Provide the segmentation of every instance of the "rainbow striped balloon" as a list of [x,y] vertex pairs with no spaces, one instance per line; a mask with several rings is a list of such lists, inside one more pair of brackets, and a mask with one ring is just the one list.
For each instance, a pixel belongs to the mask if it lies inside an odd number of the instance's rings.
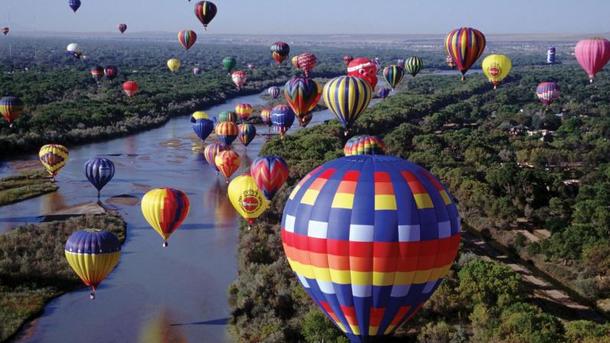
[[238,136],[239,132],[237,125],[233,122],[228,121],[226,122],[220,122],[216,125],[215,132],[217,136],[219,141],[225,145],[230,146],[235,140]]
[[359,135],[351,138],[347,141],[344,147],[344,152],[345,156],[362,155],[385,155],[385,145],[383,141],[379,138],[375,136],[363,135]]
[[486,39],[482,32],[472,28],[464,27],[451,31],[447,36],[445,42],[445,47],[448,54],[452,59],[455,64],[457,69],[464,75],[482,54],[486,46]]
[[326,163],[309,173],[293,190],[286,203],[281,224],[281,236],[288,261],[305,290],[328,317],[354,342],[366,341],[370,336],[390,335],[403,323],[413,316],[433,293],[449,270],[456,256],[460,241],[460,220],[456,205],[449,193],[434,176],[420,166],[396,157],[361,155],[340,158]]
[[404,76],[404,70],[403,68],[396,65],[391,65],[389,66],[388,66],[383,69],[383,73],[384,77],[393,90],[394,89],[395,89],[397,85],[401,82]]
[[182,47],[186,50],[188,50],[194,45],[197,40],[197,35],[194,31],[190,30],[183,30],[178,33],[178,40]]
[[255,138],[256,134],[256,129],[254,125],[249,123],[244,123],[246,124],[239,124],[238,127],[238,138],[243,145],[247,147],[252,141]]

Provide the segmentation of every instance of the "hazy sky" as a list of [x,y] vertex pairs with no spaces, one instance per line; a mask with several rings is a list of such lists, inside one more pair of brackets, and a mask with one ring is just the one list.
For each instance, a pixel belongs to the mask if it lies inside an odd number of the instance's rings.
[[[324,33],[445,33],[458,26],[470,26],[478,28],[487,33],[595,33],[610,32],[610,0],[377,0],[214,0],[220,11],[210,26],[208,31],[215,33],[295,34]],[[0,26],[8,24],[18,31],[109,32],[115,30],[116,23],[123,22],[129,24],[129,32],[156,31],[176,31],[187,28],[201,30],[200,24],[193,14],[193,8],[196,1],[178,0],[82,0],[82,6],[75,16],[69,8],[67,0],[0,0]]]

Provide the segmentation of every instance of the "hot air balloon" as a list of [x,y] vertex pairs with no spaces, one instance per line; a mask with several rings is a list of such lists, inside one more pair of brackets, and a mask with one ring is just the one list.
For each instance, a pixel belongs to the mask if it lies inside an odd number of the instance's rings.
[[239,91],[243,87],[247,80],[247,73],[243,71],[239,70],[237,71],[236,71],[231,74],[231,78],[233,82]]
[[204,156],[207,162],[210,166],[213,166],[216,171],[219,171],[215,163],[215,157],[221,152],[227,150],[229,150],[229,147],[223,144],[219,143],[213,143],[205,147],[204,152]]
[[274,43],[271,47],[272,57],[277,64],[281,64],[288,56],[290,52],[290,48],[288,44],[284,42],[279,41]]
[[236,114],[238,115],[242,122],[247,120],[253,112],[253,107],[249,104],[238,104],[235,109]]
[[81,5],[81,1],[79,0],[68,0],[69,7],[73,10],[74,14],[79,9]]
[[111,80],[115,79],[118,75],[118,68],[115,66],[107,66],[104,70],[104,74],[107,79]]
[[252,176],[248,175],[242,175],[235,178],[228,186],[228,195],[231,203],[237,212],[247,221],[249,225],[252,225],[257,218],[268,208],[268,203],[261,191],[257,186]]
[[192,127],[197,136],[204,142],[208,136],[214,131],[214,121],[210,120],[208,116],[205,112],[201,111],[196,111],[191,117]]
[[215,132],[218,137],[218,140],[225,145],[230,146],[237,137],[238,135],[238,130],[237,125],[233,122],[220,122],[216,125]]
[[100,66],[96,66],[92,68],[91,67],[90,73],[92,77],[95,81],[99,81],[103,78],[104,74],[104,68]]
[[445,60],[448,67],[452,69],[454,69],[456,68],[456,64],[452,57],[451,56],[447,56]]
[[317,64],[317,58],[314,54],[310,53],[304,53],[299,55],[298,54],[296,62],[297,64],[297,68],[301,70],[304,73],[305,77],[309,77],[309,72],[314,69]]
[[272,126],[271,116],[271,112],[272,110],[268,108],[264,108],[262,109],[261,110],[261,119],[263,123],[264,124],[270,127]]
[[296,55],[291,58],[291,64],[295,69],[299,69],[298,64],[298,55]]
[[132,97],[138,92],[139,88],[138,84],[134,81],[130,81],[130,80],[123,83],[122,87],[124,91],[128,97]]
[[305,127],[312,121],[313,117],[313,114],[314,113],[310,112],[298,118],[298,122],[300,127]]
[[239,124],[238,127],[238,132],[239,130],[238,137],[239,139],[242,144],[247,147],[252,141],[255,138],[256,134],[256,129],[254,125],[247,123],[243,123],[245,124]]
[[76,43],[71,43],[66,47],[66,51],[69,56],[73,57],[78,59],[81,58],[83,53],[82,52],[79,45]]
[[429,172],[416,164],[395,157],[374,155],[361,155],[340,158],[326,163],[309,173],[294,189],[286,202],[281,223],[281,235],[284,251],[291,267],[304,289],[326,315],[354,342],[367,342],[375,336],[391,335],[402,323],[414,316],[439,285],[448,272],[456,256],[460,241],[460,220],[456,204],[446,188]]
[[325,102],[327,106],[337,117],[346,130],[345,132],[346,136],[349,130],[360,114],[366,110],[371,100],[373,91],[368,82],[358,77],[342,76],[330,80],[324,87],[323,93]]
[[226,71],[230,73],[236,65],[237,63],[236,59],[233,57],[225,57],[222,61],[223,66],[225,70]]
[[100,193],[103,187],[114,177],[115,171],[115,167],[113,162],[106,158],[102,158],[98,157],[93,159],[89,160],[85,163],[84,168],[85,175],[91,184],[97,189],[98,193],[97,192],[98,200],[100,197]]
[[547,56],[546,63],[549,64],[555,64],[556,62],[556,48],[554,47],[549,47],[547,51]]
[[271,114],[271,118],[273,125],[280,134],[282,138],[283,138],[288,129],[294,124],[295,115],[293,111],[288,105],[281,104],[276,106],[272,110]]
[[217,168],[220,172],[225,178],[228,184],[230,178],[239,168],[241,164],[240,158],[238,154],[232,150],[226,150],[218,153],[215,158],[215,164]]
[[230,122],[237,123],[237,121],[238,117],[236,113],[231,111],[224,111],[218,114],[218,122]]
[[217,8],[215,4],[210,1],[199,1],[195,6],[194,12],[196,16],[203,25],[207,31],[207,25],[213,20],[217,13]]
[[39,158],[42,164],[47,171],[53,179],[65,165],[69,158],[69,152],[67,148],[62,145],[56,144],[47,144],[42,147],[39,152]]
[[0,113],[7,122],[11,128],[14,122],[23,112],[24,105],[22,101],[18,97],[12,96],[7,96],[0,99]]
[[118,29],[121,34],[123,34],[127,29],[127,25],[123,23],[122,23],[118,25]]
[[176,58],[172,58],[167,61],[167,65],[168,69],[172,72],[174,72],[178,71],[181,65],[181,61],[178,59]]
[[383,69],[383,73],[384,77],[393,90],[394,89],[395,89],[397,85],[401,82],[404,76],[404,69],[398,66],[394,65],[389,65],[391,66],[386,67]]
[[5,36],[10,32],[10,28],[8,27],[2,27],[0,30]]
[[346,55],[343,57],[343,61],[346,67],[351,63],[352,60],[353,62],[354,57],[350,55]]
[[189,50],[195,43],[197,39],[197,35],[194,31],[190,30],[184,30],[179,32],[178,33],[178,40],[181,45],[185,50]]
[[504,55],[493,54],[488,56],[483,60],[482,64],[482,68],[483,72],[488,79],[493,85],[495,89],[508,75],[512,67],[512,63],[510,58]]
[[255,159],[250,168],[250,173],[259,189],[263,192],[265,197],[270,201],[276,193],[286,182],[289,176],[289,169],[287,164],[281,157],[273,156],[266,156]]
[[403,59],[397,59],[396,64],[396,65],[400,67],[405,68],[405,60]]
[[387,98],[391,91],[391,90],[392,89],[383,87],[384,88],[380,88],[378,92],[378,96],[383,99]]
[[405,71],[414,77],[423,69],[423,61],[421,58],[414,56],[407,58],[405,62],[404,63],[404,67]]
[[289,105],[300,122],[303,117],[309,113],[316,107],[321,96],[322,88],[317,82],[310,78],[295,76],[286,83],[284,87],[284,96]]
[[362,155],[385,155],[385,145],[383,141],[379,138],[375,136],[365,135],[361,135],[359,136],[354,136],[348,140],[344,147],[344,152],[345,156]]
[[267,91],[268,95],[272,97],[273,99],[277,99],[281,93],[281,92],[280,88],[276,86],[271,86]]
[[610,59],[610,41],[603,38],[592,38],[579,41],[575,48],[575,55],[577,60],[580,65],[588,75],[591,83],[592,83],[596,73],[603,69]]
[[536,90],[536,94],[538,98],[544,105],[548,106],[560,97],[560,89],[556,82],[543,82],[538,85]]
[[377,73],[378,69],[374,61],[367,58],[360,57],[355,59],[348,65],[347,74],[348,76],[359,77],[367,81],[372,89],[375,89],[378,81],[377,77]]
[[462,28],[451,31],[446,38],[445,43],[446,50],[449,56],[451,56],[456,65],[456,67],[462,74],[462,80],[464,80],[464,76],[466,73],[482,54],[486,45],[486,39],[482,32],[472,28],[464,27]]
[[96,229],[85,229],[74,232],[70,235],[65,245],[64,251],[67,262],[73,270],[83,282],[87,286],[91,288],[90,298],[95,300],[96,289],[99,285],[113,270],[119,262],[120,256],[121,245],[118,238],[110,232]]
[[200,75],[202,72],[201,68],[197,67],[194,67],[192,71],[194,75]]
[[190,205],[189,199],[185,193],[179,190],[171,188],[157,188],[151,190],[144,195],[141,202],[141,210],[145,219],[163,239],[163,247],[167,247],[169,238],[180,226],[189,213]]

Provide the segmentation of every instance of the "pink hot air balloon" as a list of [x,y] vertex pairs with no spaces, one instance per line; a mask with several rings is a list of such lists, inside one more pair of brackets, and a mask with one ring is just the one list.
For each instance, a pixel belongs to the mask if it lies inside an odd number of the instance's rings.
[[590,79],[591,83],[597,72],[598,72],[607,64],[610,59],[610,41],[603,38],[593,38],[579,41],[575,48],[575,55],[578,62],[588,75]]

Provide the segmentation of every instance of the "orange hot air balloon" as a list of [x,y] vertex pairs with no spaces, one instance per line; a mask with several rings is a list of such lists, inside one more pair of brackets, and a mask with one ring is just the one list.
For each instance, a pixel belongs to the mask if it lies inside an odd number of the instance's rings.
[[253,108],[252,105],[248,104],[238,104],[235,109],[235,111],[242,121],[246,121],[250,116],[253,112]]
[[215,158],[215,163],[217,168],[223,175],[228,183],[231,176],[240,168],[241,162],[239,155],[235,151],[231,150],[226,150],[218,153]]

